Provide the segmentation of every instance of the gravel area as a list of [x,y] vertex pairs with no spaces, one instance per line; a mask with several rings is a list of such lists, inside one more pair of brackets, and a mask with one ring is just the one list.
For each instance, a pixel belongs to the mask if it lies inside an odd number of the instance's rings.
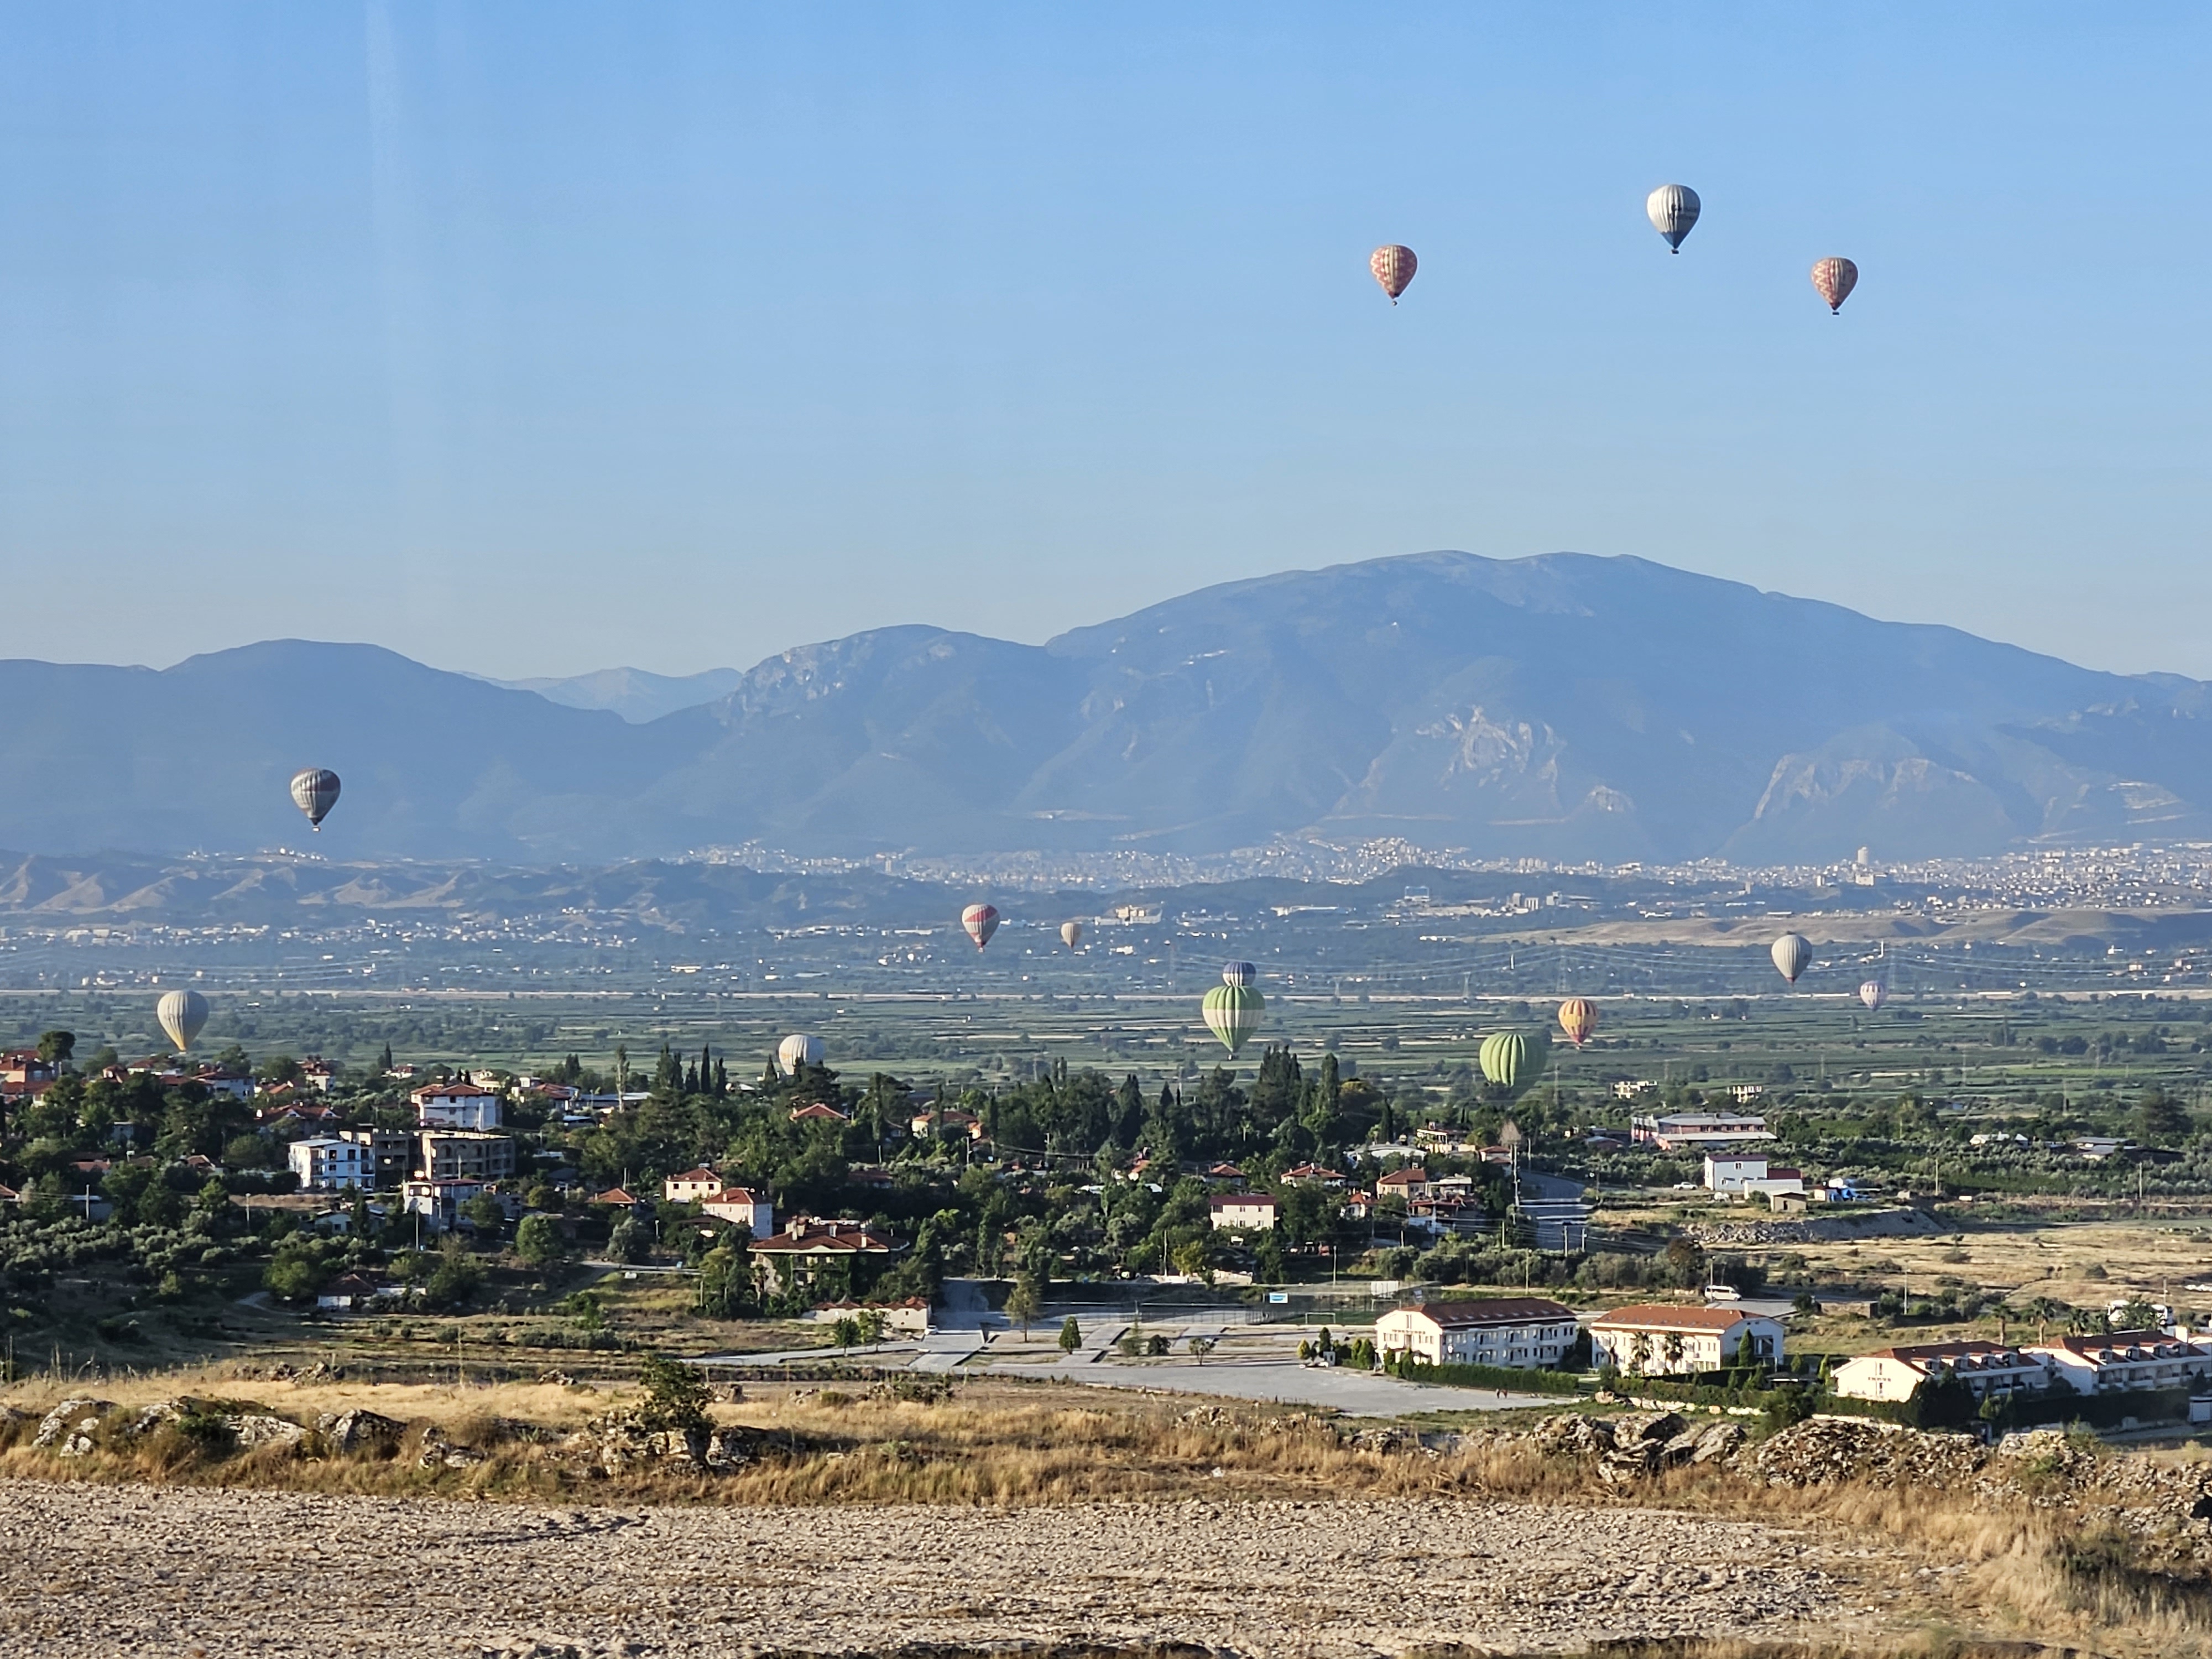
[[875,1653],[913,1643],[1186,1642],[1247,1656],[1389,1654],[1436,1642],[1549,1650],[1598,1638],[1673,1633],[1779,1637],[1873,1633],[1935,1584],[1905,1558],[1809,1532],[1658,1512],[1559,1510],[1450,1500],[1081,1505],[1008,1511],[943,1509],[558,1509],[264,1492],[17,1482],[0,1499],[6,1577],[0,1584],[0,1651],[31,1655],[729,1655],[774,1650]]

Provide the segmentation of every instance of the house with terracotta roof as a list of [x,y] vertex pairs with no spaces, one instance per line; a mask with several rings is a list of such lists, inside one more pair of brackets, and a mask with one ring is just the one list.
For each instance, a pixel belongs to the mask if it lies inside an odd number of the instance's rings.
[[964,1110],[947,1108],[931,1111],[918,1112],[909,1120],[909,1133],[918,1137],[933,1133],[942,1134],[962,1133],[975,1141],[984,1139],[984,1128],[980,1115]]
[[2212,1376],[2212,1344],[2193,1342],[2161,1330],[2131,1330],[2098,1335],[2068,1336],[2029,1346],[2026,1351],[2048,1363],[2053,1376],[2085,1395],[2129,1390],[2191,1386]]
[[854,1220],[825,1220],[796,1215],[783,1232],[757,1239],[750,1248],[757,1274],[765,1290],[780,1291],[795,1286],[811,1286],[829,1264],[884,1263],[906,1246]]
[[642,1202],[622,1187],[615,1186],[592,1194],[588,1201],[594,1204],[618,1206],[635,1209]]
[[1547,1298],[1510,1297],[1457,1302],[1437,1302],[1389,1310],[1376,1318],[1375,1342],[1382,1356],[1407,1356],[1429,1364],[1480,1364],[1523,1369],[1556,1366],[1574,1346],[1579,1332],[1574,1310]]
[[16,1049],[0,1054],[0,1097],[14,1100],[34,1098],[51,1087],[58,1076],[58,1066],[40,1059],[35,1049]]
[[457,1081],[424,1085],[410,1092],[418,1125],[483,1131],[497,1130],[502,1125],[503,1099],[499,1093],[471,1082]]
[[744,1225],[757,1240],[774,1235],[774,1206],[767,1193],[738,1187],[722,1187],[714,1194],[701,1201],[702,1213],[732,1225]]
[[1979,1339],[1951,1342],[1890,1346],[1854,1357],[1836,1368],[1831,1378],[1832,1391],[1844,1397],[1892,1401],[1908,1400],[1923,1382],[1953,1376],[1966,1386],[1978,1401],[1990,1395],[2044,1391],[2056,1381],[2051,1364],[2041,1356],[2009,1345]]
[[1614,1310],[1590,1322],[1589,1328],[1599,1364],[1638,1375],[1687,1375],[1719,1370],[1732,1363],[1777,1364],[1783,1358],[1784,1331],[1778,1320],[1730,1307],[1697,1307],[1673,1304],[1642,1304]]
[[1309,1163],[1285,1170],[1279,1179],[1285,1184],[1307,1183],[1316,1184],[1327,1188],[1338,1189],[1345,1186],[1347,1178],[1344,1173]]
[[720,1191],[723,1185],[720,1177],[710,1170],[699,1166],[664,1180],[664,1200],[672,1202],[689,1203],[704,1201]]
[[801,1123],[829,1123],[842,1127],[851,1121],[849,1115],[825,1103],[817,1102],[791,1109],[789,1114],[790,1121]]
[[1216,1195],[1209,1200],[1211,1225],[1213,1230],[1236,1231],[1261,1231],[1272,1230],[1277,1223],[1278,1200],[1271,1194],[1243,1193]]
[[1407,1200],[1434,1196],[1433,1188],[1425,1168],[1409,1166],[1382,1176],[1376,1182],[1376,1195],[1378,1201],[1395,1196]]

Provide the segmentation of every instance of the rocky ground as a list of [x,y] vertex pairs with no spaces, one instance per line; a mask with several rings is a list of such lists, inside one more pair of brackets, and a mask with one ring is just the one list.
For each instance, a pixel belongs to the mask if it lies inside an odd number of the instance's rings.
[[194,1653],[228,1655],[726,1655],[781,1650],[878,1653],[912,1644],[1191,1643],[1252,1656],[1359,1655],[1455,1643],[1514,1650],[1668,1633],[1831,1638],[1892,1631],[1941,1591],[1941,1575],[1899,1554],[1783,1528],[1637,1510],[1589,1511],[1456,1500],[1080,1505],[1008,1511],[973,1509],[565,1509],[178,1487],[16,1482],[0,1498],[0,1650],[16,1656]]

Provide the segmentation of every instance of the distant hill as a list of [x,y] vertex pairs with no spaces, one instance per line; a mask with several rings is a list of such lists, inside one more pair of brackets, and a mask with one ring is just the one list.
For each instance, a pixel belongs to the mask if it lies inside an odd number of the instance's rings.
[[585,708],[425,667],[378,647],[279,641],[195,658],[167,671],[0,662],[0,843],[52,852],[246,850],[310,841],[283,787],[299,765],[332,766],[346,794],[315,845],[331,857],[617,860],[754,840],[805,854],[1107,849],[1213,852],[1299,832],[1559,859],[1832,860],[1866,843],[1885,860],[1980,854],[2033,842],[2173,839],[2212,835],[2212,726],[2200,682],[2103,674],[1945,628],[1896,624],[1638,560],[1561,554],[1510,562],[1434,552],[1212,587],[1035,647],[915,625],[789,650],[752,668],[720,697],[631,725],[651,685]]
[[544,678],[487,682],[506,689],[532,691],[552,702],[571,708],[611,710],[632,724],[642,724],[674,711],[714,701],[732,690],[744,678],[740,671],[720,667],[684,677],[671,677],[621,666],[564,678]]

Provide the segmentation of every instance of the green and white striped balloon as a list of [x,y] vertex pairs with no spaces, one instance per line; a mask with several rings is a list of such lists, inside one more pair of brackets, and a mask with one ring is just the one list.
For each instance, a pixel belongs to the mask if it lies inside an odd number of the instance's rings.
[[1261,1027],[1265,1004],[1263,996],[1248,985],[1221,984],[1209,989],[1202,1000],[1202,1014],[1210,1030],[1229,1050],[1233,1058]]

